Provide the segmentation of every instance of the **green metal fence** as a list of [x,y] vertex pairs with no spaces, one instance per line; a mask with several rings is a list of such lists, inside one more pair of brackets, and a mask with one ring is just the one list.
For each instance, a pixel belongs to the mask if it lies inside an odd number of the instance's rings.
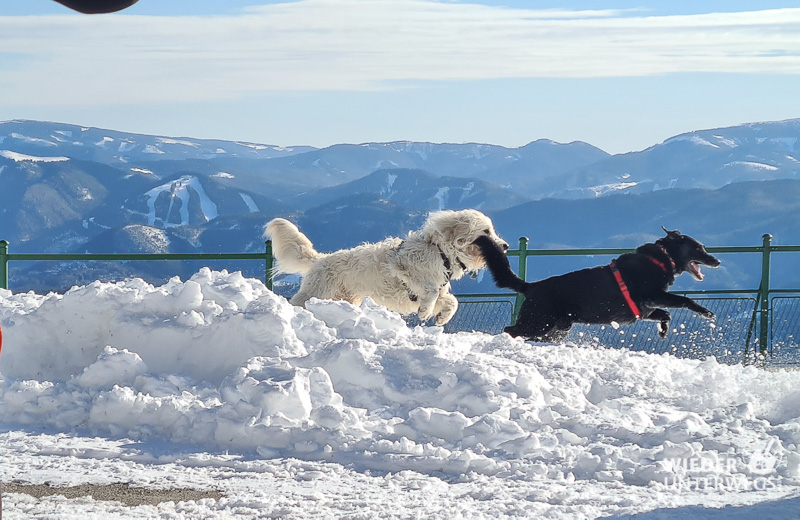
[[[800,252],[800,246],[777,246],[772,244],[772,235],[764,234],[761,246],[708,247],[710,253],[743,253],[759,255],[761,262],[760,287],[742,290],[674,291],[700,300],[718,316],[713,324],[681,308],[673,312],[673,330],[668,341],[657,338],[654,323],[640,321],[630,326],[615,328],[608,326],[574,326],[567,341],[594,342],[607,346],[623,346],[640,350],[694,357],[713,355],[722,360],[747,363],[800,364],[800,289],[771,288],[770,270],[773,253]],[[264,253],[167,254],[10,254],[8,241],[0,241],[0,288],[9,288],[9,263],[20,261],[149,261],[157,260],[202,261],[256,260],[264,262],[264,282],[272,289],[271,271],[273,264],[271,243],[266,241]],[[446,327],[447,331],[471,330],[498,333],[515,319],[524,298],[517,294],[505,292],[485,294],[459,294],[460,305],[458,313]],[[519,240],[519,249],[507,251],[509,256],[518,257],[518,274],[525,280],[530,257],[618,255],[634,251],[626,248],[588,249],[528,249],[528,239],[524,237]]]
[[14,261],[148,261],[161,261],[165,260],[178,261],[212,261],[235,260],[254,260],[263,261],[265,265],[264,281],[268,288],[272,289],[272,281],[271,272],[273,265],[272,245],[270,241],[265,242],[265,251],[261,253],[205,253],[183,254],[164,253],[142,254],[43,254],[39,253],[29,254],[15,254],[9,253],[9,241],[0,240],[0,288],[9,289],[9,262]]

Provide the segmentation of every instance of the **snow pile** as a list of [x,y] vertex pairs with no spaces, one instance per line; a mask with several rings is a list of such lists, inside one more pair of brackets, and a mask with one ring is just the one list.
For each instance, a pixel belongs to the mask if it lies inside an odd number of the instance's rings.
[[471,333],[446,334],[438,327],[409,329],[400,316],[367,301],[360,309],[344,302],[311,301],[307,310],[294,307],[256,280],[234,273],[202,270],[187,282],[174,280],[158,288],[140,280],[75,287],[64,295],[14,294],[0,290],[0,318],[5,339],[0,363],[0,419],[5,424],[107,437],[199,446],[214,452],[232,451],[256,458],[291,457],[308,461],[331,461],[359,468],[396,472],[407,470],[457,479],[469,473],[528,481],[593,481],[625,486],[699,486],[701,482],[725,482],[733,490],[763,489],[797,485],[800,471],[800,372],[776,372],[618,350],[562,345],[531,345],[510,337]]

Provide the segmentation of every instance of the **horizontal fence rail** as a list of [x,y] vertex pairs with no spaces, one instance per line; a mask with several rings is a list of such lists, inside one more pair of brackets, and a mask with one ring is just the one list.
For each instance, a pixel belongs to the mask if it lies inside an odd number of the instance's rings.
[[[606,346],[624,347],[658,353],[669,353],[686,357],[702,357],[713,355],[722,361],[752,363],[800,364],[800,289],[772,288],[770,278],[772,253],[800,252],[800,246],[772,246],[772,236],[766,233],[760,246],[707,247],[709,253],[747,253],[761,255],[761,275],[759,287],[750,289],[674,291],[701,301],[717,315],[716,323],[708,322],[683,309],[674,309],[673,324],[680,324],[671,332],[678,338],[677,342],[669,343],[656,337],[654,324],[641,321],[626,327],[575,325],[567,340],[596,342]],[[266,241],[264,253],[126,254],[14,254],[9,252],[9,242],[2,240],[0,244],[0,288],[9,289],[9,263],[19,261],[209,261],[258,260],[264,262],[264,281],[268,288],[273,289],[272,269],[274,264],[271,241]],[[461,304],[457,313],[444,329],[450,332],[473,330],[496,334],[515,321],[524,297],[518,293],[457,294]],[[532,257],[618,255],[633,252],[631,248],[560,249],[528,249],[528,238],[519,239],[519,249],[507,251],[508,256],[518,257],[518,275],[527,280],[528,260]]]
[[9,261],[16,261],[152,261],[192,261],[251,260],[259,260],[265,262],[264,281],[269,289],[273,289],[271,272],[273,266],[272,241],[265,242],[265,251],[261,253],[191,253],[187,254],[167,253],[133,254],[58,254],[36,253],[9,254],[9,241],[0,240],[0,288],[9,289]]

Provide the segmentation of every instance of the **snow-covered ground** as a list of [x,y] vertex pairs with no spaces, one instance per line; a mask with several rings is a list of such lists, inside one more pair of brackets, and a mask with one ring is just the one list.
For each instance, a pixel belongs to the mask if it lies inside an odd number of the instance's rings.
[[63,295],[14,294],[0,290],[0,318],[4,339],[0,363],[0,481],[60,485],[125,483],[146,488],[219,490],[224,497],[128,507],[116,502],[53,495],[39,500],[22,493],[4,493],[4,518],[442,518],[661,518],[790,518],[800,516],[800,372],[776,371],[579,345],[536,345],[507,337],[473,333],[446,334],[438,327],[409,329],[399,316],[369,302],[358,308],[342,302],[312,301],[307,310],[295,308],[255,279],[203,269],[190,280],[154,287],[140,280],[80,286]]

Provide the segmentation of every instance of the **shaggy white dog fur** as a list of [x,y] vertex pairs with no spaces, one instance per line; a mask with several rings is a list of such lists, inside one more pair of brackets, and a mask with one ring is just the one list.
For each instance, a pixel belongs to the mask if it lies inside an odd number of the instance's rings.
[[466,272],[478,270],[485,265],[480,249],[472,243],[480,236],[488,236],[506,250],[509,245],[496,234],[491,218],[476,210],[469,209],[457,211],[445,210],[431,213],[421,230],[411,231],[405,239],[389,238],[377,243],[368,243],[349,249],[328,253],[320,253],[315,250],[311,241],[286,219],[278,218],[272,220],[265,226],[265,237],[271,239],[276,265],[273,274],[298,273],[304,276],[299,291],[290,301],[301,306],[310,298],[345,300],[358,306],[367,295],[378,303],[402,314],[416,313],[423,322],[436,315],[436,325],[443,325],[452,318],[458,307],[458,301],[450,292],[450,281],[461,278]]

